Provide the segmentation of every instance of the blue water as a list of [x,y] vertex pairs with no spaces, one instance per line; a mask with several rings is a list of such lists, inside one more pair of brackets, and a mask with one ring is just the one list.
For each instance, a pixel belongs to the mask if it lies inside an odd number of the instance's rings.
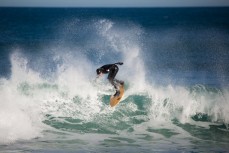
[[[0,8],[0,139],[0,152],[123,152],[227,152],[229,140],[228,126],[229,122],[229,25],[229,8],[223,7],[221,8]],[[97,79],[95,71],[99,66],[121,61],[125,64],[120,66],[117,78],[125,81],[125,94],[120,104],[113,108],[109,107],[109,98],[115,91],[105,77]]]

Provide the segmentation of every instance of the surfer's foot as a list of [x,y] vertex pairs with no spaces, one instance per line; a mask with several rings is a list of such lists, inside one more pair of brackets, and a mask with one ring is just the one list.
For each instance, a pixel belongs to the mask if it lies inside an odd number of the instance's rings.
[[119,96],[120,95],[120,91],[116,90],[116,94],[115,92],[114,97]]
[[120,85],[124,86],[122,85],[124,85],[124,81],[120,81]]

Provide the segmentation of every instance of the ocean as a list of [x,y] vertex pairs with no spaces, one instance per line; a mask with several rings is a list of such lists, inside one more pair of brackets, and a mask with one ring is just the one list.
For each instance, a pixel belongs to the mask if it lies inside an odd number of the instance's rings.
[[[229,33],[229,7],[179,8],[13,8],[1,7],[0,12],[0,153],[26,152],[36,153],[109,152],[141,153],[146,152],[229,152]],[[116,78],[125,82],[125,93],[120,103],[115,107],[111,108],[109,104],[110,96],[115,93],[114,88],[110,85],[106,75],[96,79],[96,69],[106,64],[111,64],[117,62],[124,62],[120,67]]]

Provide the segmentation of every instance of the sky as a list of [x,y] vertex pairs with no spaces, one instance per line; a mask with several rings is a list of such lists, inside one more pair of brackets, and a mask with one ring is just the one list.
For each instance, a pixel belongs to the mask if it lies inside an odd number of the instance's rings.
[[9,6],[16,7],[189,7],[206,6],[204,7],[213,6],[229,6],[229,0],[0,0],[0,7],[5,7]]

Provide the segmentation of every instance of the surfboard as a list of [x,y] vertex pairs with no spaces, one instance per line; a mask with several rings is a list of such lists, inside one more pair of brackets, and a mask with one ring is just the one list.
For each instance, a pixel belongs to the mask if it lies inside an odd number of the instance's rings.
[[124,94],[124,85],[120,85],[119,92],[120,90],[120,94],[118,96],[112,95],[110,98],[110,106],[113,107],[117,105],[120,101]]

